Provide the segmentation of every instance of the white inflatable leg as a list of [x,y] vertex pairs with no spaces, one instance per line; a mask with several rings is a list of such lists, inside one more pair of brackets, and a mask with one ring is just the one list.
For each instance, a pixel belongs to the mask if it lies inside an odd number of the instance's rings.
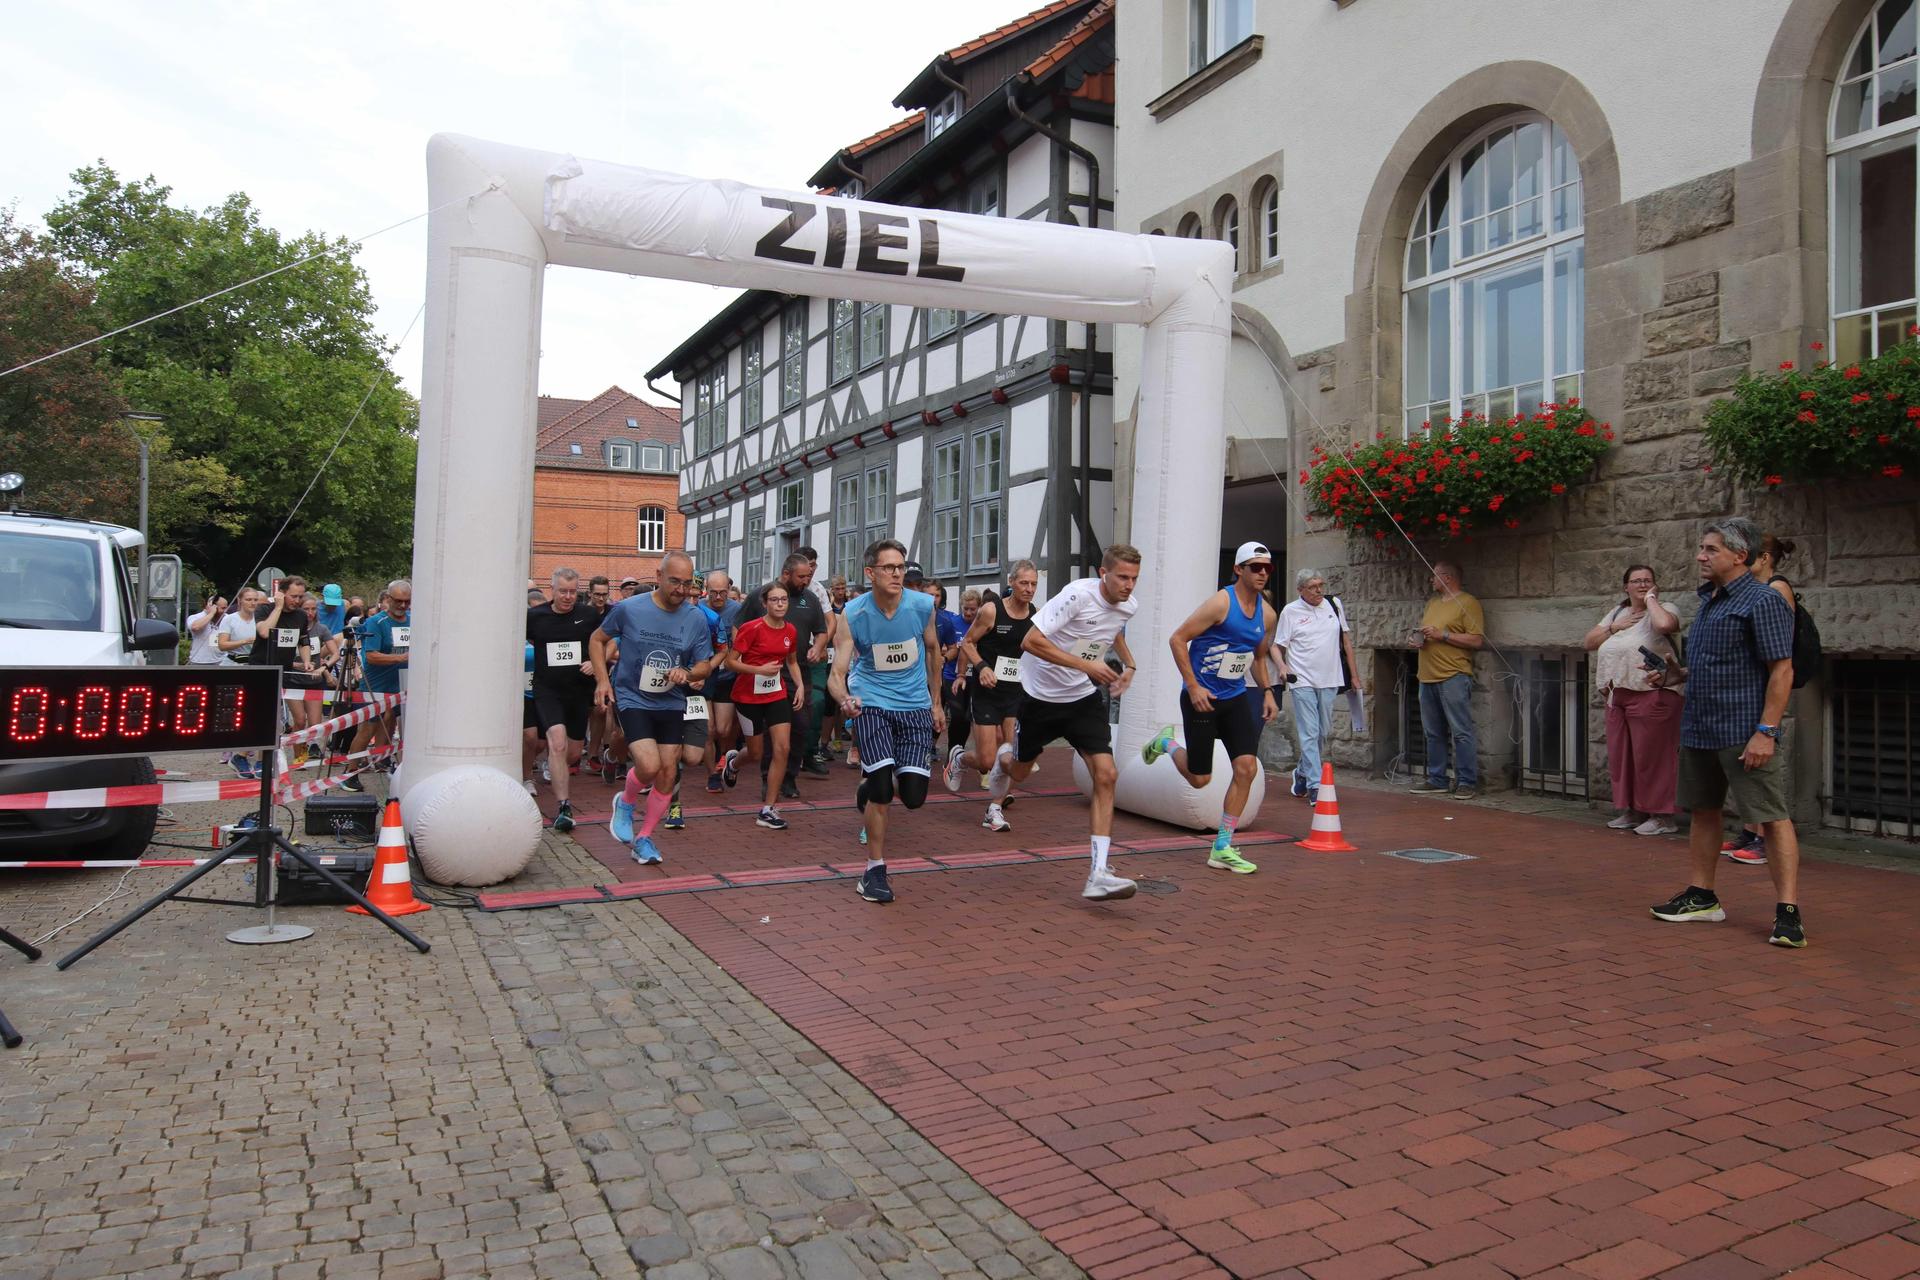
[[[541,831],[538,809],[518,784],[524,588],[530,539],[540,300],[547,255],[537,232],[503,192],[486,190],[494,176],[446,138],[435,138],[428,151],[430,205],[437,207],[466,193],[484,193],[431,215],[429,230],[428,294],[414,534],[412,653],[409,670],[405,764],[398,780],[408,827],[429,874],[449,883],[488,884],[516,875],[532,855]],[[463,813],[460,823],[420,821],[455,794]],[[500,786],[474,774],[496,773]]]

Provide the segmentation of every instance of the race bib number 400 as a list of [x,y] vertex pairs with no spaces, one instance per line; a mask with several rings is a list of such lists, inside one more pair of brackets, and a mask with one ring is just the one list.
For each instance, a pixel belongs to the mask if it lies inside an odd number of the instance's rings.
[[1250,669],[1253,654],[1249,652],[1230,652],[1222,656],[1218,669],[1219,678],[1225,680],[1244,679]]
[[1019,658],[1003,655],[996,659],[993,670],[997,682],[1020,682],[1020,667]]
[[757,695],[768,695],[780,692],[782,687],[781,676],[776,674],[755,674],[753,692]]
[[689,695],[686,702],[684,718],[688,720],[706,720],[708,716],[708,709],[705,697],[697,695]]
[[571,641],[551,642],[546,645],[547,664],[554,667],[571,665],[576,666],[584,661],[581,642]]
[[879,671],[892,671],[908,669],[917,661],[919,653],[918,644],[909,638],[900,642],[877,644],[873,647],[871,655],[875,669]]
[[392,633],[392,644],[395,651],[410,649],[410,626],[394,626]]

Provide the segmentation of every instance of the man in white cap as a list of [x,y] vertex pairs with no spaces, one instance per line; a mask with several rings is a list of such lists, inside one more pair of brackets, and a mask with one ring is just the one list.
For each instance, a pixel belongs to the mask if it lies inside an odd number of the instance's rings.
[[[1233,773],[1207,866],[1246,875],[1258,870],[1231,843],[1260,767],[1257,751],[1262,730],[1279,712],[1265,656],[1273,640],[1278,615],[1264,596],[1274,565],[1267,545],[1249,541],[1237,549],[1234,584],[1213,594],[1170,636],[1170,649],[1185,686],[1179,700],[1186,746],[1175,743],[1175,725],[1167,724],[1142,747],[1142,759],[1149,767],[1165,755],[1193,789],[1204,789],[1212,779],[1216,740],[1226,747]],[[1257,700],[1247,684],[1250,675],[1258,689]]]

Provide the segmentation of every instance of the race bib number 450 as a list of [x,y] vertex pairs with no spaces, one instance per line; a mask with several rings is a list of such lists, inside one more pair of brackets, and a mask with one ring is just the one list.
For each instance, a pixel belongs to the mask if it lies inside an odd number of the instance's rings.
[[546,645],[546,657],[548,666],[576,666],[584,661],[581,642],[574,640],[551,642]]
[[776,674],[755,674],[753,692],[757,695],[768,695],[780,692],[782,687],[781,675]]
[[875,669],[881,671],[891,671],[908,669],[916,663],[919,654],[918,645],[914,640],[908,639],[900,642],[877,644],[873,647],[871,655]]

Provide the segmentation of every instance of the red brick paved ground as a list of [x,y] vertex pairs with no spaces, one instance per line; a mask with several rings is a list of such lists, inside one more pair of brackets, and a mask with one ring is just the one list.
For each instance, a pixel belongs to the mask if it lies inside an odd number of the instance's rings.
[[[1212,871],[1190,850],[1123,855],[1117,869],[1176,889],[1111,905],[1081,902],[1079,859],[898,876],[899,902],[884,909],[863,902],[840,880],[653,898],[650,905],[1100,1280],[1224,1274],[1342,1280],[1399,1275],[1629,1277],[1920,1276],[1920,877],[1819,863],[1804,874],[1810,950],[1765,946],[1771,896],[1763,869],[1724,868],[1727,924],[1678,926],[1651,921],[1645,909],[1685,884],[1683,846],[1580,824],[1349,788],[1343,817],[1360,855],[1312,855],[1286,845],[1249,849],[1263,870],[1249,879]],[[791,832],[761,833],[746,816],[708,817],[665,837],[666,869],[637,869],[600,829],[580,833],[610,867],[638,878],[858,860],[850,810],[790,811]],[[1059,796],[1018,804],[1009,836],[988,839],[971,798],[896,818],[894,858],[1082,842],[1084,804]],[[1424,866],[1379,856],[1379,850],[1426,843],[1476,855],[1476,861]],[[1274,790],[1258,827],[1301,833],[1307,811]],[[1165,828],[1123,816],[1117,839],[1166,837]],[[850,772],[804,790],[828,801],[850,790]],[[604,813],[597,784],[578,807]]]

